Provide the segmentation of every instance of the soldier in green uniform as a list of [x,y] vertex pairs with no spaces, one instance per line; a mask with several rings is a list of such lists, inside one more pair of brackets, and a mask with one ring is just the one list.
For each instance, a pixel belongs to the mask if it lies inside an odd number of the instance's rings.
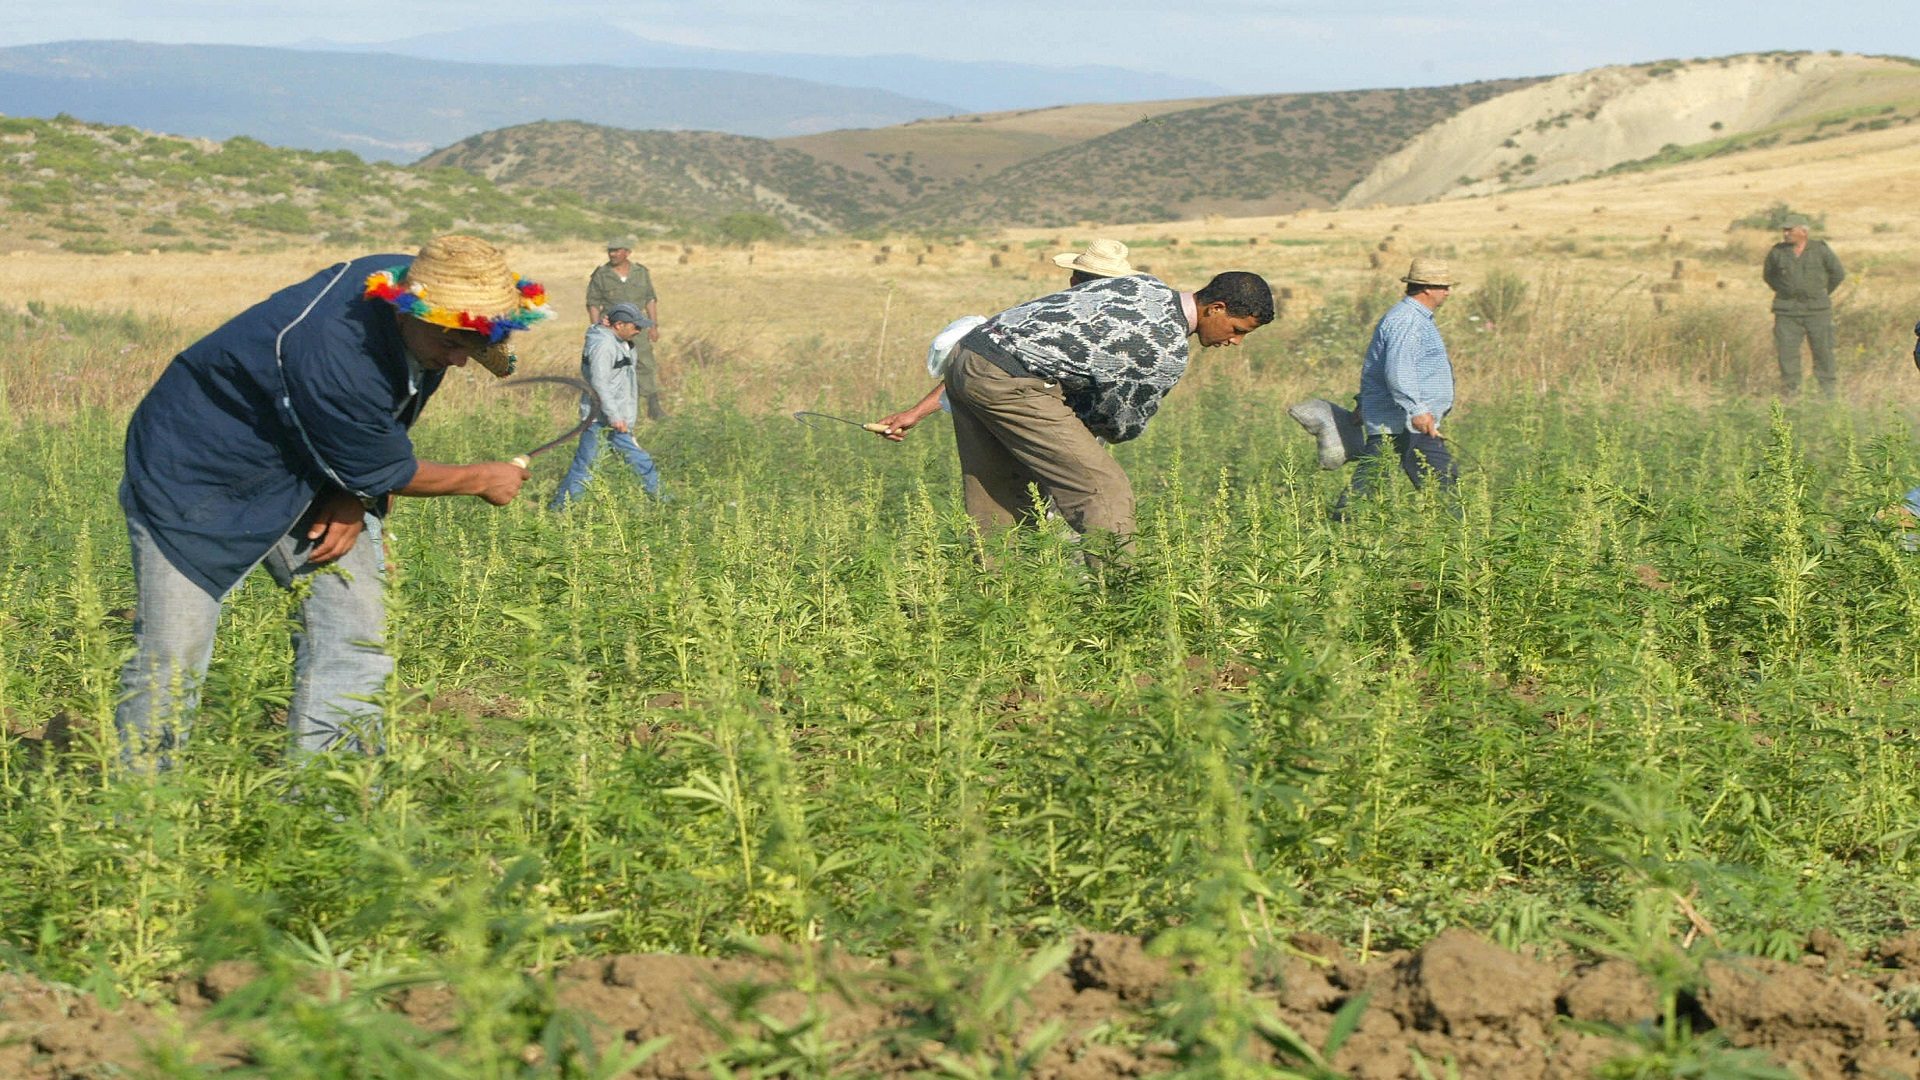
[[1808,220],[1802,215],[1790,215],[1783,224],[1783,240],[1771,249],[1764,264],[1764,279],[1776,296],[1771,306],[1775,317],[1774,336],[1783,387],[1790,396],[1798,391],[1802,376],[1800,353],[1803,339],[1809,344],[1817,379],[1823,392],[1830,397],[1835,393],[1837,378],[1830,294],[1845,280],[1845,270],[1826,242],[1810,238]]
[[639,309],[652,324],[631,342],[635,355],[635,370],[639,396],[645,401],[648,419],[659,420],[666,416],[661,404],[657,365],[652,346],[658,339],[657,295],[646,267],[630,260],[635,241],[632,237],[616,237],[607,243],[608,261],[595,269],[588,284],[586,302],[590,325],[602,325],[606,311],[618,304],[629,303]]

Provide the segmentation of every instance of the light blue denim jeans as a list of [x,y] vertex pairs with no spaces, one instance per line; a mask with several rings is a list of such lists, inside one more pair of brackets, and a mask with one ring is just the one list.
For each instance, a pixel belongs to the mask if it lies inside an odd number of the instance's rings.
[[[384,559],[381,520],[368,513],[364,531],[347,555],[321,567],[306,562],[305,521],[276,543],[262,561],[280,586],[306,585],[293,638],[295,649],[294,691],[288,712],[291,758],[332,750],[378,753],[383,749],[379,706],[366,700],[384,690],[395,663],[384,649]],[[224,598],[211,596],[172,565],[142,525],[128,521],[137,594],[134,628],[136,651],[122,670],[122,697],[115,712],[123,763],[139,771],[170,768],[172,752],[185,745],[213,644]]]
[[563,510],[583,493],[591,478],[593,467],[602,451],[602,435],[632,468],[649,495],[657,498],[660,494],[660,480],[658,471],[650,455],[638,445],[630,433],[617,432],[604,423],[597,423],[582,434],[573,460],[558,490],[548,505],[551,510]]

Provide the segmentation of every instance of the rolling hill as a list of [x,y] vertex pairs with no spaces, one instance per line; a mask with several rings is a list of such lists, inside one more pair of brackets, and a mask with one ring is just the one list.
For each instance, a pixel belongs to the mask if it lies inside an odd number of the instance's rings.
[[1227,99],[1182,99],[1118,104],[1083,104],[929,119],[886,128],[840,130],[778,140],[779,144],[870,178],[878,190],[903,204],[993,176],[1012,166],[1164,114],[1205,106]]
[[1438,118],[1530,83],[1528,79],[1437,88],[1278,95],[1057,108],[923,121],[886,128],[831,132],[773,142],[687,133],[623,132],[566,123],[535,123],[471,138],[423,158],[423,165],[466,169],[508,186],[533,184],[708,219],[745,210],[769,214],[802,231],[902,226],[933,231],[971,230],[1016,224],[1051,225],[1083,220],[1149,220],[1208,213],[1266,213],[1330,205],[1373,164]]
[[1909,60],[1836,54],[1772,53],[1594,69],[1552,79],[1477,105],[1444,119],[1377,163],[1341,199],[1342,205],[1419,202],[1562,182],[1629,165],[1646,166],[1782,143],[1805,142],[1874,125],[1908,122],[1920,116],[1920,66]]
[[348,151],[310,152],[275,148],[241,136],[219,144],[73,120],[0,117],[0,234],[0,249],[57,248],[81,253],[254,250],[316,240],[337,247],[405,248],[437,233],[455,229],[513,242],[594,237],[636,224],[574,194],[533,188],[506,189],[469,173],[364,162]]
[[765,213],[800,231],[831,231],[865,224],[893,203],[869,178],[767,140],[709,132],[634,131],[570,122],[545,122],[484,133],[431,154],[420,163],[423,167],[461,169],[514,189],[564,190],[647,220],[698,221],[739,213]]
[[324,52],[220,45],[162,45],[120,41],[86,41],[0,48],[0,101],[10,115],[49,117],[64,113],[88,120],[213,139],[244,135],[274,145],[313,150],[346,149],[373,159],[405,161],[478,132],[545,119],[567,118],[631,129],[715,130],[767,137],[897,123],[956,111],[939,102],[874,90],[748,73],[576,65],[549,67],[461,63],[381,54]]
[[1168,220],[1207,214],[1281,213],[1332,204],[1376,162],[1440,118],[1530,84],[1528,80],[1504,80],[1435,88],[1355,91],[1244,97],[1151,116],[1117,130],[1020,162],[993,176],[908,208],[904,220],[928,227],[969,228],[1013,223],[1048,226],[1083,220],[1112,221]]

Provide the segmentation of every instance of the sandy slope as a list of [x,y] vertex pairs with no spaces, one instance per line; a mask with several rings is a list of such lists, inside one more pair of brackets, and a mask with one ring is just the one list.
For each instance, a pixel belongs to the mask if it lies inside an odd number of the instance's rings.
[[1382,161],[1342,199],[1342,206],[1423,202],[1451,195],[1483,194],[1508,187],[1532,187],[1587,177],[1617,164],[1654,155],[1666,144],[1688,145],[1888,102],[1920,98],[1920,68],[1893,60],[1846,55],[1764,54],[1684,63],[1610,67],[1568,75],[1482,103],[1440,123]]

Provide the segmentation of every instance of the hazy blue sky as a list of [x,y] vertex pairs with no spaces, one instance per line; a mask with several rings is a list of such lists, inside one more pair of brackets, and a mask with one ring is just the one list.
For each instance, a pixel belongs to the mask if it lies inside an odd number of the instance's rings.
[[0,21],[0,46],[79,38],[123,38],[152,41],[287,44],[313,38],[368,42],[524,20],[602,21],[644,36],[685,44],[754,50],[847,54],[906,53],[1058,65],[1107,64],[1204,78],[1239,92],[1451,83],[1481,78],[1562,72],[1611,63],[1794,48],[1920,54],[1920,5],[1913,0],[1745,0],[1462,0],[1440,3],[1255,0],[1103,0],[1081,4],[1023,0],[977,0],[947,4],[894,0],[830,3],[813,0],[532,0],[294,0],[182,2],[175,0],[80,0],[34,5],[21,17]]

